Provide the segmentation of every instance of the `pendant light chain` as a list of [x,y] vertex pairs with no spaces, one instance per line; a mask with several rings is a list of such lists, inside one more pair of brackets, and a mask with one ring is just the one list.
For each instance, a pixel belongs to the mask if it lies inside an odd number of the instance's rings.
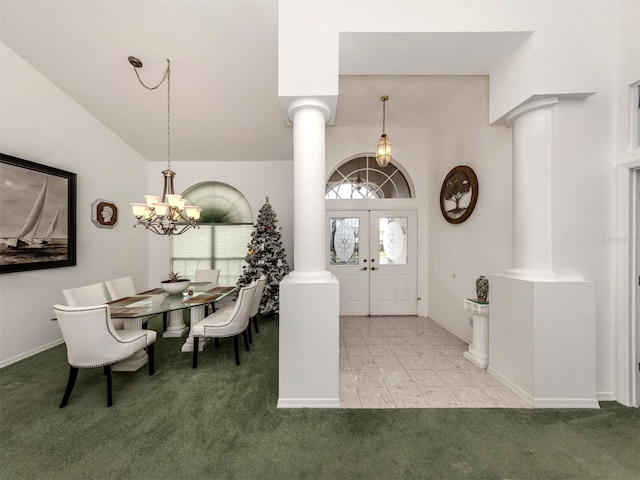
[[385,134],[386,115],[386,99],[381,101],[383,101],[383,134]]
[[171,149],[170,136],[171,132],[170,125],[170,100],[171,96],[170,89],[170,61],[171,60],[167,59],[167,67],[164,73],[164,75],[160,82],[154,86],[148,86],[142,81],[138,72],[138,67],[132,64],[134,68],[135,73],[140,84],[144,87],[149,90],[155,90],[163,84],[166,79],[167,81],[167,147],[168,167],[170,170],[170,157]]

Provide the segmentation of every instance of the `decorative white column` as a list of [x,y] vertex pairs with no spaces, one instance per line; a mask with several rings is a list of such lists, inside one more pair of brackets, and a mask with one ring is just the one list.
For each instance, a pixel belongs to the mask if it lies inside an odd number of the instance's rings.
[[554,280],[558,277],[553,272],[551,226],[551,165],[553,141],[553,106],[558,103],[558,98],[547,98],[526,104],[513,110],[506,118],[507,126],[513,129],[513,265],[506,273],[510,276],[535,280]]
[[491,289],[491,327],[489,331],[491,358],[487,371],[498,379],[531,406],[541,408],[600,408],[596,396],[596,328],[595,287],[593,283],[581,280],[561,280],[553,271],[553,239],[551,210],[553,206],[552,175],[554,134],[553,113],[559,98],[547,97],[515,108],[507,117],[507,126],[513,128],[513,264],[504,274],[490,275]]
[[324,101],[309,98],[294,101],[288,108],[289,119],[293,122],[294,134],[294,271],[285,277],[280,284],[279,342],[279,389],[278,408],[339,408],[339,285],[335,277],[326,270],[326,241],[325,186],[326,182],[325,153],[325,125],[330,116],[330,109]]
[[293,122],[294,160],[294,268],[292,276],[318,277],[331,275],[325,267],[325,238],[323,226],[325,222],[325,125],[330,116],[330,109],[324,102],[313,99],[302,99],[292,103],[288,111],[289,119]]
[[463,352],[463,357],[478,367],[483,369],[487,368],[489,361],[489,305],[480,303],[465,299],[463,302],[463,308],[472,313],[473,327],[473,339],[469,347],[467,352]]

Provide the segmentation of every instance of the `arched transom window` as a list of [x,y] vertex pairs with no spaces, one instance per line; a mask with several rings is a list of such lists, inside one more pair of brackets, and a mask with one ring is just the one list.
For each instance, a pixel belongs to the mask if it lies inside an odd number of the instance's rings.
[[392,163],[384,167],[378,166],[374,157],[363,156],[346,161],[334,170],[330,176],[326,186],[326,199],[373,199],[396,198],[412,198],[411,188],[404,174]]
[[172,254],[171,267],[173,271],[180,272],[180,276],[194,280],[196,269],[220,269],[219,281],[220,285],[230,286],[235,285],[242,272],[250,236],[253,229],[253,217],[250,205],[243,194],[232,186],[222,182],[210,181],[195,185],[187,189],[183,194],[190,204],[197,205],[202,208],[199,229],[192,229],[179,236],[172,236],[171,249]]

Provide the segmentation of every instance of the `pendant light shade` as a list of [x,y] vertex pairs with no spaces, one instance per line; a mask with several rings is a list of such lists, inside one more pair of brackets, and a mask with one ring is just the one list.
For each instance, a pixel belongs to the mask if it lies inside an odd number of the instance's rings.
[[391,162],[392,154],[392,146],[390,141],[385,132],[386,108],[385,110],[386,101],[390,98],[386,95],[384,95],[379,98],[383,103],[383,131],[379,141],[377,145],[376,152],[376,160],[377,164],[381,167],[387,166]]

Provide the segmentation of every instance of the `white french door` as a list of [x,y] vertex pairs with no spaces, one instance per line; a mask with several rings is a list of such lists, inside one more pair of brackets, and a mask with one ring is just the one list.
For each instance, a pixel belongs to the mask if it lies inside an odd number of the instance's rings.
[[340,315],[417,315],[417,215],[415,210],[372,210],[370,211],[328,211],[329,232],[327,268],[337,277],[340,284]]

